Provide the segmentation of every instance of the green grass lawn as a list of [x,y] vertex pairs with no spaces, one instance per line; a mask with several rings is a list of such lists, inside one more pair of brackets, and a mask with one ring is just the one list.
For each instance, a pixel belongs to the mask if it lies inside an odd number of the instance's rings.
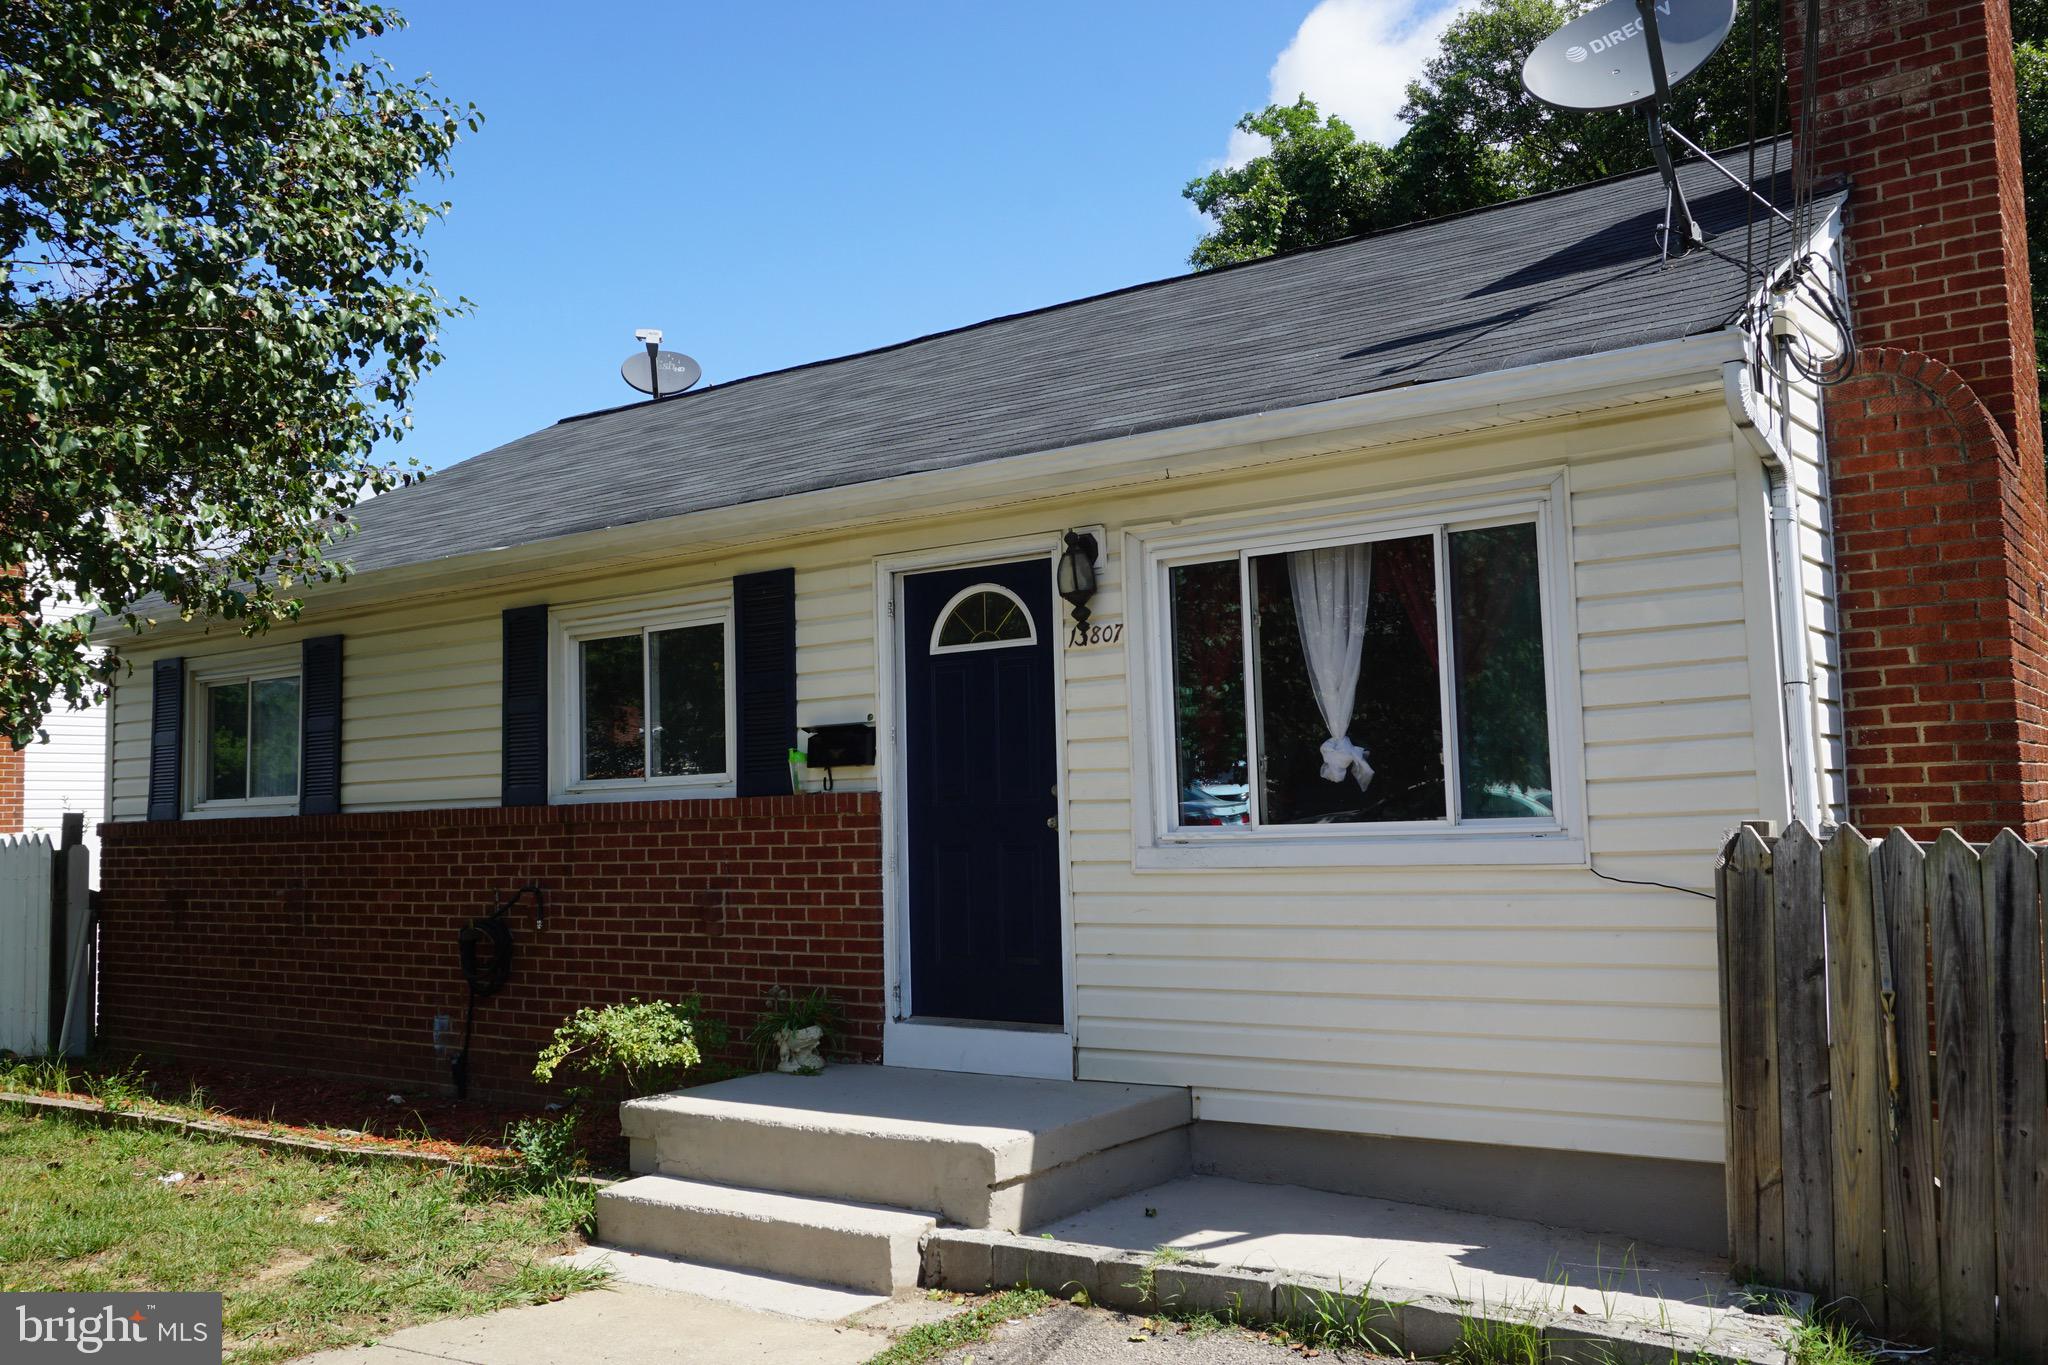
[[534,1191],[501,1176],[362,1159],[326,1162],[257,1147],[141,1129],[101,1128],[63,1117],[0,1109],[0,1291],[218,1290],[224,1293],[227,1359],[251,1365],[372,1339],[416,1322],[558,1297],[597,1284],[598,1274],[548,1264],[548,1257],[578,1244],[592,1207],[589,1187],[562,1183]]

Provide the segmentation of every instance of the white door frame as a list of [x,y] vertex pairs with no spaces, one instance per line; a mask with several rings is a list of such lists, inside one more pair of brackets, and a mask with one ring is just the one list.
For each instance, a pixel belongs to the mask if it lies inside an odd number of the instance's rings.
[[1056,1029],[1016,1025],[919,1022],[905,1014],[912,998],[907,889],[903,854],[907,841],[907,772],[900,732],[904,724],[901,674],[906,634],[902,629],[902,580],[909,574],[1044,557],[1050,573],[1062,547],[1061,526],[1038,534],[882,556],[875,559],[878,684],[878,782],[882,801],[885,988],[883,1059],[887,1065],[1061,1079],[1074,1077],[1075,977],[1069,845],[1069,781],[1065,724],[1064,605],[1055,593],[1051,598],[1055,620],[1038,624],[1052,635],[1055,770],[1058,793],[1058,885],[1063,1024]]

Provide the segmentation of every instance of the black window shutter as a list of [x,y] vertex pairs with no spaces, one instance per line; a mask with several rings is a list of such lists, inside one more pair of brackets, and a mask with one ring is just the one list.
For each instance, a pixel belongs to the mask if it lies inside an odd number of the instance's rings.
[[535,806],[548,804],[548,605],[538,604],[503,611],[502,769],[502,806]]
[[181,813],[181,792],[184,684],[184,659],[167,657],[154,662],[147,819],[151,821],[179,820]]
[[737,792],[740,797],[790,794],[788,753],[796,744],[795,571],[787,568],[737,576],[733,579],[738,740]]
[[302,722],[299,813],[303,815],[335,814],[339,809],[342,678],[342,635],[306,639],[302,644],[302,673],[301,682]]

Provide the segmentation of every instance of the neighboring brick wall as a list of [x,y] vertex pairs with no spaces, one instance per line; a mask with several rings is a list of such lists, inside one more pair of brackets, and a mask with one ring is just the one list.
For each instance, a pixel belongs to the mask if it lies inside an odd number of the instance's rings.
[[0,738],[0,835],[23,832],[25,823],[25,751],[17,749],[7,740]]
[[471,1080],[475,1094],[530,1093],[532,1058],[557,1022],[578,1006],[696,993],[740,1035],[755,1018],[770,987],[827,988],[846,1008],[849,1048],[862,1057],[879,1057],[883,1000],[879,797],[869,792],[786,797],[106,824],[102,828],[101,1035],[111,1048],[195,1061],[274,1065],[407,1086],[448,1084],[447,1048],[458,1047],[468,995],[457,961],[457,930],[521,885],[538,880],[547,895],[546,929],[536,935],[523,905],[513,921],[518,951],[509,987],[479,1004]]
[[[1824,0],[1817,72],[1816,174],[1852,180],[1846,240],[1852,306],[1863,356],[1856,378],[1829,391],[1826,410],[1840,584],[1852,819],[1867,826],[1958,827],[1978,838],[2008,824],[2032,837],[2048,836],[2048,641],[2041,630],[2048,565],[2041,421],[2035,377],[2009,9],[2001,0]],[[1804,0],[1785,0],[1787,55],[1795,103],[1802,74]]]

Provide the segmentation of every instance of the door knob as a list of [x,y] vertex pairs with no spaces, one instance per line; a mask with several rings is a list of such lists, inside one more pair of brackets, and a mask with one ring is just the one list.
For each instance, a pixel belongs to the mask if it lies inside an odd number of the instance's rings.
[[1046,825],[1048,829],[1058,830],[1058,816],[1051,816],[1046,818]]

